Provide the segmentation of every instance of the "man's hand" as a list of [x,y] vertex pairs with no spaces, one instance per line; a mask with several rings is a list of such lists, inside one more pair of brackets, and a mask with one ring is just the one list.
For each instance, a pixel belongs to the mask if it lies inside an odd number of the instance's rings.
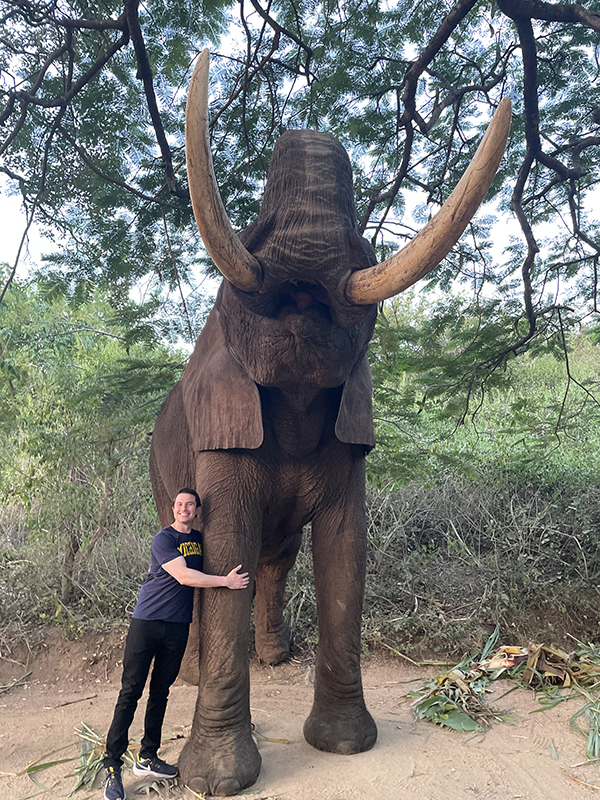
[[249,582],[248,572],[240,573],[238,572],[242,567],[241,563],[229,573],[225,578],[225,585],[230,589],[243,589],[247,587]]

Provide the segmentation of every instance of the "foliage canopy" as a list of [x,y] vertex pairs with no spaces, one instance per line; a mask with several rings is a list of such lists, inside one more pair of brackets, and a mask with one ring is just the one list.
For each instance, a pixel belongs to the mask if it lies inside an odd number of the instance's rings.
[[[480,212],[451,254],[428,278],[427,287],[446,296],[459,283],[461,296],[447,301],[442,317],[470,322],[454,329],[452,358],[430,359],[462,405],[458,418],[476,409],[494,372],[513,356],[531,348],[557,351],[568,365],[566,332],[583,324],[597,331],[599,231],[593,202],[600,177],[600,63],[598,41],[600,17],[588,4],[532,2],[528,0],[426,0],[416,6],[403,0],[350,0],[344,3],[303,0],[204,0],[148,0],[143,6],[136,0],[0,0],[3,31],[0,41],[1,167],[10,187],[20,193],[30,222],[36,221],[59,246],[44,266],[47,276],[66,291],[90,292],[100,283],[114,302],[122,302],[132,284],[143,278],[183,295],[197,265],[208,268],[193,221],[186,182],[183,131],[185,93],[194,60],[206,43],[212,48],[211,123],[216,172],[231,219],[240,228],[253,219],[274,139],[288,127],[311,127],[329,131],[344,143],[352,159],[360,228],[384,256],[412,236],[450,192],[469,160],[496,105],[507,94],[513,102],[514,114],[508,151],[490,193],[486,213]],[[194,338],[193,322],[186,307],[188,338]],[[14,269],[0,288],[3,299]]]

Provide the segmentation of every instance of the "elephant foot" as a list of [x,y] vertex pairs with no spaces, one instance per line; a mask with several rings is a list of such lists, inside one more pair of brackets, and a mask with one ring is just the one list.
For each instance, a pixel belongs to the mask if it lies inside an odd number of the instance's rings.
[[248,728],[243,731],[225,733],[219,736],[203,736],[193,732],[192,737],[182,751],[178,764],[183,783],[196,793],[219,796],[228,796],[237,794],[255,783],[260,771],[261,758],[255,743]]
[[348,755],[366,751],[373,747],[377,738],[377,728],[373,719],[362,702],[350,705],[337,707],[333,706],[326,708],[314,705],[310,715],[305,722],[303,731],[306,741],[318,750],[344,755]]
[[268,665],[278,665],[290,657],[290,640],[289,629],[286,624],[280,631],[259,634],[258,630],[255,635],[255,646],[256,652],[261,662]]

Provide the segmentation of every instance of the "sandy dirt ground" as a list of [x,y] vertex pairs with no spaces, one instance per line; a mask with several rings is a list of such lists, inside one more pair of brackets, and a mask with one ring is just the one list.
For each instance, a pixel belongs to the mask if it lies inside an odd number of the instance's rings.
[[[460,734],[415,719],[406,693],[438,669],[419,669],[401,661],[368,660],[362,667],[366,702],[379,728],[379,738],[372,751],[348,757],[316,752],[302,738],[302,726],[313,702],[309,664],[293,662],[274,668],[251,664],[251,706],[263,763],[258,782],[242,795],[257,800],[422,800],[556,800],[590,798],[600,790],[600,764],[585,762],[585,739],[569,728],[569,717],[582,705],[577,699],[540,713],[531,713],[540,708],[532,693],[521,689],[505,694],[510,684],[497,682],[489,699],[493,707],[514,717],[511,724],[495,723],[484,735]],[[59,642],[38,659],[25,682],[0,694],[0,773],[11,773],[0,777],[0,800],[23,800],[34,797],[66,796],[74,784],[73,769],[78,763],[76,729],[83,721],[103,735],[108,727],[118,691],[122,634],[110,639],[97,636],[78,643]],[[189,732],[196,695],[195,687],[177,684],[173,687],[163,733],[180,737],[165,742],[160,755],[175,762]],[[46,761],[70,757],[75,760],[37,773],[38,779],[52,791],[44,792],[25,775],[14,776],[35,759]],[[127,770],[123,776],[128,797],[159,797]],[[100,783],[92,790],[78,790],[76,800],[103,797]],[[194,798],[183,786],[170,790],[171,798]],[[132,727],[132,736],[141,731],[143,702]],[[270,742],[261,737],[290,740],[287,744]],[[11,662],[13,677],[23,668]]]

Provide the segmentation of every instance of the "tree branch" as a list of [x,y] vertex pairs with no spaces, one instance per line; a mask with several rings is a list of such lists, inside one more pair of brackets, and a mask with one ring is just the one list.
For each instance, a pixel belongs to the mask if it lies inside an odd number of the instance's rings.
[[405,75],[403,83],[404,89],[402,98],[405,108],[404,114],[400,121],[401,125],[408,125],[416,108],[415,98],[418,79],[461,21],[479,0],[459,0],[444,19],[439,27],[416,61],[412,62]]
[[112,57],[129,42],[129,34],[126,30],[121,37],[114,43],[71,88],[69,91],[62,95],[47,99],[43,98],[37,98],[35,95],[43,79],[44,75],[40,74],[34,90],[27,92],[18,91],[14,93],[16,99],[20,100],[26,104],[32,104],[45,108],[66,107],[70,102],[81,90],[85,86],[95,77]]
[[62,127],[62,126],[57,130],[70,144],[86,166],[95,174],[102,178],[106,182],[124,189],[128,192],[141,199],[148,202],[156,203],[164,208],[176,208],[166,203],[161,202],[158,198],[160,193],[154,196],[148,195],[136,189],[125,182],[111,176],[105,173],[98,167],[94,163],[85,151],[69,133]]
[[27,222],[25,230],[22,236],[14,263],[12,269],[0,295],[0,304],[2,303],[7,292],[15,277],[20,260],[22,250],[27,240],[29,231],[34,220],[36,209],[45,190],[46,178],[48,159],[54,135],[59,126],[67,108],[61,108],[52,124],[50,132],[45,142],[41,176],[38,191],[30,209],[27,214]]
[[589,10],[577,4],[547,3],[536,0],[503,0],[498,4],[503,13],[515,20],[519,18],[524,19],[535,19],[549,21],[579,23],[596,31],[600,31],[600,14]]
[[148,108],[156,135],[161,154],[166,177],[166,182],[170,193],[182,199],[189,200],[189,193],[179,187],[172,163],[172,157],[160,115],[153,83],[153,76],[140,26],[138,12],[139,0],[124,0],[124,4],[128,27],[135,53],[138,67],[137,77],[143,84]]
[[306,54],[306,60],[304,66],[304,72],[299,74],[304,74],[310,82],[310,62],[314,53],[311,48],[303,42],[301,38],[282,26],[274,19],[269,15],[270,5],[267,10],[263,9],[257,0],[250,0],[253,7],[259,15],[273,30],[279,36],[282,34],[297,44],[299,48],[303,50]]

